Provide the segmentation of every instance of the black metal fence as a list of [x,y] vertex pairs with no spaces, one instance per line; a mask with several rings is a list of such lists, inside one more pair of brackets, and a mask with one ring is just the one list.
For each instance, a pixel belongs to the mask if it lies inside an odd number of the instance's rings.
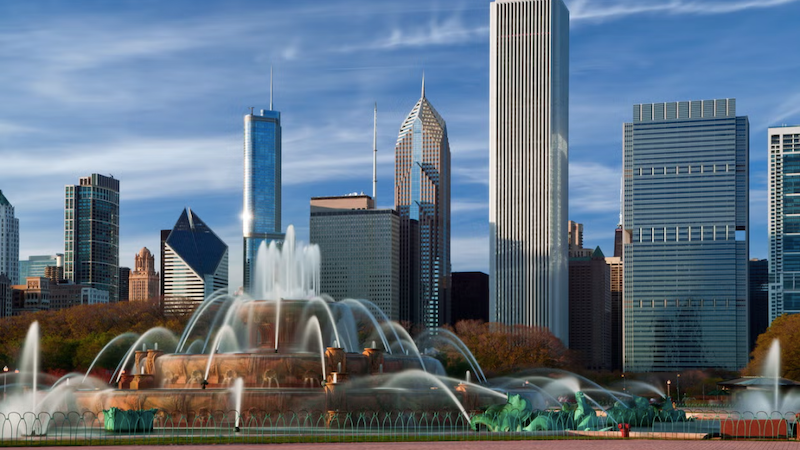
[[[117,429],[134,431],[107,431],[104,415],[90,412],[20,413],[0,413],[0,446],[149,444],[321,442],[479,440],[552,439],[621,439],[625,428],[603,416],[599,416],[600,430],[568,430],[558,423],[550,431],[521,431],[528,424],[511,416],[503,416],[502,431],[490,431],[483,425],[474,430],[465,414],[406,411],[358,412],[301,411],[297,412],[273,412],[249,410],[240,413],[236,411],[158,412],[152,417],[152,424],[120,423]],[[629,438],[698,439],[716,438],[727,439],[767,439],[788,440],[797,439],[797,418],[795,413],[744,412],[713,409],[686,410],[687,421],[656,420],[651,423],[630,424]],[[133,420],[123,416],[122,421]]]

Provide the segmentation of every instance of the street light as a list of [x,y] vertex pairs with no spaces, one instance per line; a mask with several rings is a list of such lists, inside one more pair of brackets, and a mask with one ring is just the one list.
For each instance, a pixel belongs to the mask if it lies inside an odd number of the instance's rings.
[[670,390],[671,380],[667,380],[666,382],[668,391],[667,394],[667,398],[671,397],[670,396]]
[[6,391],[7,375],[8,370],[9,370],[7,366],[4,366],[3,369],[4,374],[3,379],[4,383],[3,384],[3,397],[5,400],[6,395]]
[[676,374],[676,391],[677,401],[679,404],[681,400],[680,391],[680,383],[679,385],[680,379],[680,373]]
[[621,375],[623,382],[623,393],[627,392],[626,391],[626,382],[625,375],[623,372]]

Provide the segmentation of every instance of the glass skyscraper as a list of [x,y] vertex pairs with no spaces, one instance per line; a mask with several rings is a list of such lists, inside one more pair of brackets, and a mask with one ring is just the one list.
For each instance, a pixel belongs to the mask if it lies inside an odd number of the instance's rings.
[[425,96],[425,84],[423,78],[421,96],[401,126],[395,148],[395,207],[401,218],[401,246],[407,246],[406,252],[417,256],[403,260],[407,265],[408,283],[415,288],[401,294],[401,318],[428,327],[439,327],[449,322],[450,302],[450,152],[446,123]]
[[3,194],[0,190],[0,277],[4,277],[3,287],[0,287],[0,317],[6,317],[12,314],[10,286],[17,282],[19,275],[19,219],[15,217],[15,211],[13,206]]
[[252,113],[244,116],[244,169],[243,246],[243,282],[245,291],[250,291],[253,274],[253,266],[259,246],[263,243],[268,244],[272,241],[283,241],[284,236],[281,232],[281,132],[280,111],[273,111],[270,103],[270,110],[261,110],[260,116]]
[[45,277],[45,273],[46,267],[63,267],[64,254],[57,254],[53,255],[37,255],[31,256],[26,260],[19,260],[19,280],[18,284],[25,284],[26,277]]
[[769,323],[784,313],[800,313],[800,126],[786,126],[768,128],[769,162],[770,171],[769,186],[769,236],[770,242],[769,269]]
[[65,233],[64,276],[75,283],[109,292],[109,302],[118,302],[119,222],[119,180],[97,174],[79,178],[79,185],[66,185],[65,190]]
[[735,99],[719,99],[633,105],[633,123],[625,123],[623,130],[623,203],[622,207],[624,272],[623,321],[624,371],[657,372],[701,368],[741,369],[748,362],[748,278],[749,118],[736,116]]
[[490,70],[489,215],[490,237],[490,320],[502,323],[546,327],[568,346],[568,249],[567,245],[569,100],[569,12],[562,0],[532,0],[522,1],[496,0],[490,4]]

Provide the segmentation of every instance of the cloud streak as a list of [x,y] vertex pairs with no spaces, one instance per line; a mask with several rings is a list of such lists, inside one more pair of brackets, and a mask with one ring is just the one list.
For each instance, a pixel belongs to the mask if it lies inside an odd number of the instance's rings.
[[631,15],[660,13],[676,15],[686,14],[705,15],[730,13],[753,9],[760,9],[780,6],[796,2],[799,0],[734,0],[721,2],[717,1],[682,0],[660,1],[627,1],[605,2],[585,0],[567,1],[571,21],[576,22],[585,21],[598,23],[622,18]]

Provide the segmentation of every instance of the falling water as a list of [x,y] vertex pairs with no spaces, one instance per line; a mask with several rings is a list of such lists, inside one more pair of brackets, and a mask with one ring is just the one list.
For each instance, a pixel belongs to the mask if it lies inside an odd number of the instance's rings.
[[36,415],[38,371],[39,349],[39,340],[40,330],[38,322],[34,321],[30,326],[24,342],[21,359],[21,370],[23,374],[30,374],[31,384],[31,411]]
[[234,332],[232,328],[228,325],[224,325],[219,331],[212,346],[207,363],[206,369],[205,371],[204,380],[208,380],[210,370],[213,360],[215,353],[219,352],[219,349],[224,339],[231,341],[236,341],[236,337]]

